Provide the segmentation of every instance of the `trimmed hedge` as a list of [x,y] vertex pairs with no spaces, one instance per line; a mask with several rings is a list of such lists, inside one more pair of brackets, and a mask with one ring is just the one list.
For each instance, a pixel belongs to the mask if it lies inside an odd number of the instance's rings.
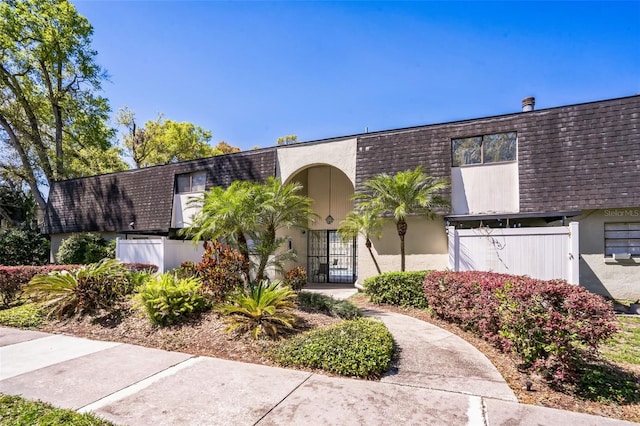
[[512,351],[521,357],[525,366],[534,368],[556,383],[572,381],[582,358],[597,350],[598,345],[617,332],[613,308],[601,296],[588,292],[585,288],[559,280],[543,281],[527,277],[485,272],[433,272],[425,278],[424,289],[427,302],[434,313],[441,318],[454,323],[477,334],[505,351]]
[[427,308],[427,303],[423,289],[423,283],[428,271],[412,271],[410,272],[396,272],[386,273],[369,278],[365,280],[364,285],[365,293],[369,295],[372,302],[379,304],[388,304],[406,307],[407,306],[422,308]]
[[274,355],[274,359],[279,363],[285,366],[300,366],[318,369],[346,376],[353,376],[365,378],[374,378],[379,377],[389,368],[394,350],[393,339],[391,334],[382,322],[366,318],[346,321],[331,327],[314,330],[292,339],[279,346]]

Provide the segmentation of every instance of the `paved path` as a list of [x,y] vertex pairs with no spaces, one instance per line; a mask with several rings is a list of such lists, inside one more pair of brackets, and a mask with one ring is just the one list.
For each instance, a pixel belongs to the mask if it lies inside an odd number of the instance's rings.
[[369,312],[384,321],[393,333],[402,352],[394,371],[380,381],[368,381],[326,376],[305,372],[165,351],[118,343],[92,341],[87,339],[0,327],[0,393],[18,394],[82,412],[93,412],[118,424],[129,425],[476,425],[626,425],[630,423],[599,417],[519,404],[487,359],[456,336],[410,317],[382,312]]

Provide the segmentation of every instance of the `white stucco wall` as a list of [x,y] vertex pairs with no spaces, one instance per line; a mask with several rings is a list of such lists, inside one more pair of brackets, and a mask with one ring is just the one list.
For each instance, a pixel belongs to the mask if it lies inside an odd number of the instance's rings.
[[299,171],[314,165],[330,165],[342,171],[349,179],[355,188],[356,168],[356,161],[357,139],[353,138],[328,143],[306,144],[306,143],[277,148],[277,173],[283,182],[287,182]]
[[604,242],[604,223],[633,222],[640,223],[640,207],[632,207],[625,209],[592,210],[583,212],[582,216],[572,219],[580,222],[580,284],[593,292],[618,299],[635,300],[640,299],[640,258],[633,258],[629,260],[617,261],[605,257]]
[[193,215],[197,213],[201,210],[201,206],[190,204],[190,201],[195,198],[198,199],[202,199],[204,193],[187,193],[183,194],[174,194],[171,228],[183,228],[189,226],[191,223]]
[[519,187],[518,166],[517,162],[476,165],[460,167],[451,167],[451,174],[452,214],[459,214],[515,213],[519,211]]
[[[445,270],[448,265],[448,244],[444,221],[439,217],[433,220],[417,217],[410,217],[407,222],[409,227],[405,237],[406,265],[406,271],[425,270]],[[400,271],[401,267],[400,248],[400,241],[393,221],[388,221],[383,230],[383,235],[381,239],[372,239],[373,245],[372,249],[382,272],[389,272]],[[363,238],[358,238],[358,281],[361,285],[366,278],[377,275],[374,263],[366,246]]]

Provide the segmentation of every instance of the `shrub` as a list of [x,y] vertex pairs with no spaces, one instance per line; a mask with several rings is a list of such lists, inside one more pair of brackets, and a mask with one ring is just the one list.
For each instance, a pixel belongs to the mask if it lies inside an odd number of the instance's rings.
[[0,324],[7,326],[21,328],[36,328],[43,322],[43,309],[39,304],[33,303],[26,303],[24,304],[0,311]]
[[224,316],[228,324],[228,331],[237,331],[241,333],[249,332],[255,339],[263,333],[272,338],[276,338],[285,330],[292,330],[297,318],[292,312],[295,307],[296,293],[287,286],[281,286],[277,280],[270,285],[266,279],[256,285],[251,286],[248,293],[240,292],[230,295],[227,301],[217,306],[215,310]]
[[614,313],[610,305],[600,296],[590,293],[584,288],[558,280],[548,281],[537,280],[526,277],[484,272],[435,272],[425,277],[424,290],[430,307],[439,317],[458,324],[465,329],[472,331],[504,350],[509,350],[521,356],[524,364],[544,373],[547,378],[557,383],[574,380],[576,368],[586,349],[595,351],[598,345],[610,337],[616,330]]
[[197,276],[202,280],[202,293],[207,299],[215,302],[219,302],[223,301],[228,293],[241,287],[244,285],[243,276],[243,270],[245,262],[244,256],[234,249],[228,246],[224,246],[217,241],[206,243],[205,250],[202,260],[196,267]]
[[174,274],[166,273],[148,280],[141,289],[137,297],[139,303],[144,309],[151,321],[155,324],[163,326],[174,323],[188,316],[201,311],[205,309],[207,305],[206,300],[200,295],[201,283],[197,278],[177,278]]
[[37,275],[42,274],[46,274],[55,271],[69,270],[79,267],[76,265],[47,265],[45,266],[0,266],[0,305],[5,308],[9,307],[13,303],[17,300],[24,286],[28,284],[31,279]]
[[49,240],[39,232],[28,227],[23,227],[6,231],[0,233],[0,265],[12,266],[21,265],[44,265],[49,259]]
[[145,272],[150,274],[158,272],[158,268],[155,264],[136,263],[120,263],[124,268],[131,272]]
[[292,339],[279,346],[274,353],[274,359],[279,363],[285,366],[298,366],[321,369],[333,373],[349,376],[372,378],[381,376],[390,366],[394,348],[392,336],[382,322],[372,319],[362,318],[355,320],[349,320],[327,328],[314,330]]
[[197,269],[196,271],[197,263],[190,261],[186,261],[181,263],[180,267],[175,270],[176,276],[180,278],[186,278],[193,277],[197,276]]
[[379,304],[384,303],[401,306],[411,306],[421,308],[426,308],[427,306],[423,289],[423,282],[427,271],[419,271],[417,272],[396,272],[386,273],[366,279],[364,283],[365,293],[369,295],[372,302]]
[[284,281],[285,285],[286,285],[296,292],[301,290],[305,286],[307,282],[307,276],[306,269],[300,266],[296,266],[290,270],[285,274]]
[[43,306],[49,310],[49,315],[54,315],[59,318],[78,314],[82,315],[97,309],[113,307],[116,303],[124,299],[131,289],[126,278],[126,271],[119,262],[113,259],[105,259],[100,262],[79,267],[70,271],[54,271],[47,275],[36,275],[24,289],[25,293],[35,301],[43,302]]
[[300,292],[298,295],[298,302],[301,306],[317,310],[326,314],[344,319],[354,319],[362,316],[361,310],[356,306],[350,302],[345,300],[337,300],[329,296],[316,293],[306,292]]
[[57,262],[61,264],[88,264],[97,262],[105,258],[113,258],[115,254],[115,250],[111,247],[110,243],[99,235],[91,233],[79,233],[71,235],[69,238],[64,239],[56,255]]

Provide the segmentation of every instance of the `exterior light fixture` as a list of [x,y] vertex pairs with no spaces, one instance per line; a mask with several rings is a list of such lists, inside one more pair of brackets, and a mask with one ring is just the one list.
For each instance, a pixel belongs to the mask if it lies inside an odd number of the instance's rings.
[[334,222],[334,218],[333,218],[330,213],[326,218],[325,220],[327,224],[332,224]]

